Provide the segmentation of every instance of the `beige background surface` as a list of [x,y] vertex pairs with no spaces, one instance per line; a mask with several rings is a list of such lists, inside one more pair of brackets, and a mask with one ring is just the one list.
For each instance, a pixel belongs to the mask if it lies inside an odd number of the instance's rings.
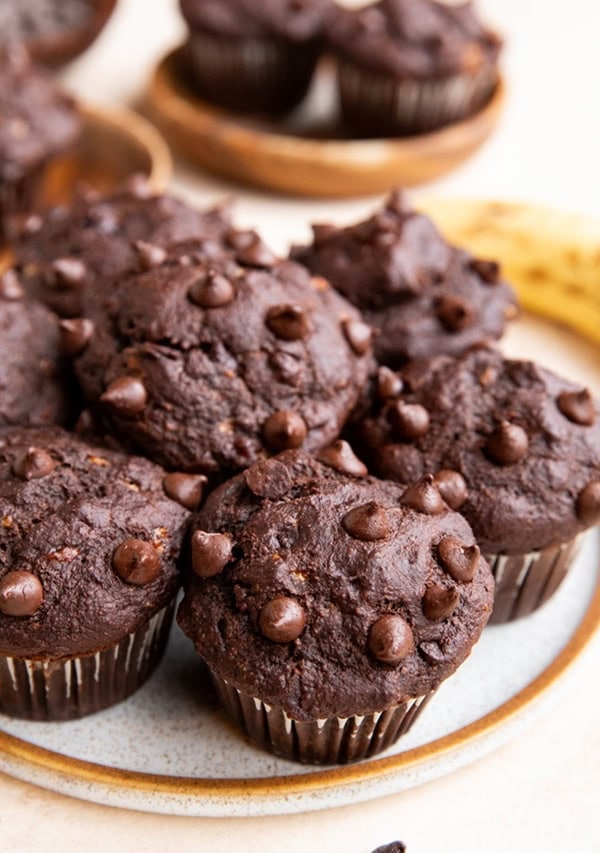
[[[494,853],[502,851],[600,851],[600,821],[597,805],[600,788],[600,733],[598,725],[600,638],[596,639],[577,667],[577,683],[562,705],[497,753],[438,782],[378,802],[302,816],[245,820],[215,820],[154,816],[89,805],[0,776],[0,851],[182,851],[343,851],[367,853],[378,845],[399,838],[408,844],[409,853]],[[600,179],[597,167],[600,127],[595,92],[600,81],[600,62],[596,44],[600,23],[600,10],[594,0],[574,0],[568,5],[552,0],[488,0],[482,5],[511,41],[505,60],[510,92],[508,108],[498,134],[467,166],[430,188],[435,192],[524,198],[600,214]],[[120,0],[120,10],[95,47],[64,74],[66,84],[91,101],[132,103],[139,98],[154,60],[179,40],[182,31],[173,0]],[[310,218],[352,219],[374,204],[372,199],[345,204],[287,200],[244,191],[238,204],[238,219],[261,226],[269,240],[281,248],[287,240],[303,238]],[[176,187],[197,200],[208,201],[234,190],[210,178],[179,170]],[[543,358],[544,334],[538,338]]]

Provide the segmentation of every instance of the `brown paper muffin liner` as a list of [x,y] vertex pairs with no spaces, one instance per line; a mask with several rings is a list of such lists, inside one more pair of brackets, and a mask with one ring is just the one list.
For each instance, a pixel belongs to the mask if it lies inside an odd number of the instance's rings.
[[489,624],[502,624],[527,616],[543,605],[559,587],[580,550],[583,536],[581,535],[566,543],[523,555],[484,554],[491,567],[496,585],[493,611]]
[[481,109],[490,99],[497,83],[497,72],[493,66],[482,68],[477,74],[461,74],[440,79],[424,80],[402,79],[368,70],[341,58],[338,62],[337,76],[343,121],[360,136],[394,136],[428,132],[465,118]]
[[202,32],[194,31],[183,49],[182,57],[187,78],[199,95],[215,103],[240,112],[259,112],[278,115],[291,111],[306,95],[319,57],[319,45],[317,41],[300,44],[278,40],[225,38]]
[[222,703],[229,716],[243,731],[257,745],[286,759],[313,764],[344,764],[371,757],[385,750],[409,730],[435,691],[382,711],[362,716],[357,715],[346,718],[334,717],[309,721],[300,721],[290,718],[283,709],[269,705],[261,700],[243,693],[223,679],[211,672],[212,679]]
[[39,721],[63,721],[83,717],[114,705],[130,696],[147,680],[160,660],[166,646],[172,622],[174,607],[173,602],[156,614],[136,632],[127,635],[118,643],[94,654],[59,660],[34,660],[0,656],[0,712],[10,716]]

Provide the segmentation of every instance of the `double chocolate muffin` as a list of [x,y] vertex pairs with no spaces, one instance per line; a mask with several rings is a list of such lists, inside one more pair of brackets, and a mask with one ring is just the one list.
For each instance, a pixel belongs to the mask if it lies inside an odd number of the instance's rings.
[[127,697],[143,683],[158,662],[168,636],[174,597],[178,587],[178,564],[189,511],[166,495],[174,486],[161,469],[146,460],[126,456],[89,445],[58,429],[18,429],[0,432],[0,514],[3,532],[0,553],[0,711],[32,719],[69,719],[97,711]]
[[183,50],[183,60],[187,77],[199,95],[217,104],[242,112],[257,112],[275,115],[291,111],[305,96],[312,78],[323,43],[326,24],[332,10],[331,0],[186,0],[180,0],[181,11],[190,29],[189,38]]
[[206,474],[228,473],[248,466],[267,454],[290,448],[317,450],[336,438],[358,399],[371,370],[370,328],[363,323],[359,313],[321,278],[312,278],[302,266],[275,258],[254,232],[231,232],[227,252],[208,255],[204,246],[173,252],[169,257],[153,256],[156,265],[146,271],[117,279],[109,288],[85,291],[85,317],[63,325],[66,346],[75,357],[76,373],[86,397],[114,433],[166,467]]
[[43,214],[26,217],[14,224],[10,234],[16,269],[26,290],[64,317],[76,317],[81,314],[83,293],[88,288],[105,287],[108,281],[146,268],[165,256],[165,249],[193,240],[219,244],[231,228],[230,214],[227,206],[201,212],[168,195],[155,195],[143,176],[133,176],[124,186],[108,196],[101,196],[94,192],[82,192],[70,204],[53,208]]
[[194,522],[185,597],[178,614],[179,623],[206,662],[227,711],[256,743],[287,758],[314,763],[343,763],[374,755],[394,742],[411,725],[432,693],[466,659],[490,615],[493,595],[493,579],[464,517],[450,510],[430,477],[408,488],[372,479],[346,443],[338,442],[315,458],[293,450],[257,463],[213,492]]
[[116,0],[2,0],[0,7],[0,41],[5,40],[24,42],[28,51],[36,60],[49,65],[59,65],[83,52],[93,41],[101,31],[111,14],[116,4]]
[[344,9],[339,7],[329,26],[329,41],[338,63],[338,83],[344,123],[360,136],[392,136],[428,132],[477,112],[490,99],[498,79],[497,66],[502,42],[498,36],[479,22],[472,3],[450,4],[426,0],[382,0],[359,9]]
[[75,414],[77,395],[73,390],[66,364],[60,352],[58,319],[49,309],[26,296],[14,272],[8,271],[0,276],[0,427],[19,424],[32,426],[37,425],[68,424]]
[[380,400],[359,428],[360,444],[377,474],[407,484],[426,474],[433,475],[447,502],[467,518],[496,575],[496,600],[492,621],[501,622],[527,615],[547,600],[561,583],[576,553],[579,533],[600,522],[600,422],[598,405],[589,392],[528,361],[507,360],[497,351],[482,348],[455,360],[443,357],[411,365],[396,375],[384,370],[380,377]]
[[76,142],[80,129],[80,120],[74,101],[60,90],[46,73],[32,65],[23,48],[15,43],[3,43],[0,36],[0,159],[0,245],[5,238],[3,221],[6,216],[30,210],[36,204],[47,169],[51,162],[68,151]]
[[494,262],[477,259],[465,251],[445,242],[430,219],[412,208],[404,194],[396,190],[388,199],[384,208],[368,219],[355,225],[340,228],[330,225],[313,225],[313,245],[293,247],[292,256],[315,274],[323,276],[352,303],[363,311],[366,321],[376,329],[374,344],[376,357],[381,364],[396,366],[410,360],[442,354],[458,355],[472,347],[501,337],[508,319],[517,315],[516,298],[510,286],[501,280],[499,265]]

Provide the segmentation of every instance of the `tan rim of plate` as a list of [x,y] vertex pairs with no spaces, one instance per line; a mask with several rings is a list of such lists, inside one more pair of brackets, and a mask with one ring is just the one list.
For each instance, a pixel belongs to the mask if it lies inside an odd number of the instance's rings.
[[[242,800],[249,795],[265,797],[315,792],[385,777],[452,754],[468,745],[484,739],[519,715],[543,697],[565,673],[587,646],[600,624],[600,576],[599,572],[593,597],[581,621],[565,647],[546,669],[520,692],[488,714],[451,734],[397,755],[305,774],[265,778],[203,779],[147,774],[113,768],[73,758],[36,746],[0,730],[0,751],[15,761],[80,781],[111,786],[115,788],[175,796],[219,796]],[[498,226],[514,217],[519,221],[543,223],[548,218],[536,215],[540,210],[526,205],[479,201],[466,202],[434,199],[420,205],[436,218],[439,209],[448,236],[471,238],[464,240],[475,248],[485,233],[484,227]],[[586,295],[567,285],[562,290],[562,305],[570,307],[564,316],[565,322],[579,333],[582,314],[589,310]],[[523,235],[518,229],[505,228],[506,254],[510,258],[510,248],[522,244]],[[581,262],[588,269],[595,269],[597,258],[591,247],[589,253],[583,252]],[[600,346],[600,329],[596,328],[595,335],[589,335]],[[515,283],[519,286],[518,274],[526,271],[515,266]],[[533,300],[528,307],[540,314],[539,307]],[[542,226],[540,237],[548,237]],[[458,221],[454,230],[449,226]]]
[[196,98],[179,82],[175,70],[177,55],[176,51],[164,58],[155,71],[148,90],[149,108],[169,140],[193,162],[213,172],[240,182],[296,195],[319,197],[348,197],[387,191],[393,185],[411,186],[428,181],[453,169],[473,153],[489,136],[497,124],[504,101],[504,84],[501,80],[489,104],[474,116],[442,130],[405,139],[337,140],[312,139],[253,128],[236,120],[235,116]]

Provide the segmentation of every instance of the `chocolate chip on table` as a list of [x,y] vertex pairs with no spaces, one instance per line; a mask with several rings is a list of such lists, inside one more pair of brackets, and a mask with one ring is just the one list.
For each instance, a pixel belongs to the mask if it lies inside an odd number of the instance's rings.
[[207,478],[203,475],[190,474],[174,472],[168,474],[164,477],[163,484],[164,490],[168,497],[175,501],[188,510],[193,511],[199,507],[202,499],[204,488],[207,482]]
[[32,615],[38,610],[43,601],[43,587],[38,577],[27,570],[15,570],[7,573],[0,581],[0,612],[8,616],[23,617]]
[[592,525],[600,523],[600,480],[589,482],[579,494],[576,503],[576,509],[578,518],[584,523],[588,525]]
[[100,402],[112,409],[115,413],[126,416],[132,416],[141,413],[145,408],[147,401],[147,391],[142,381],[138,378],[130,376],[122,376],[112,381],[100,398]]
[[433,476],[429,474],[425,476],[414,485],[407,488],[402,496],[401,503],[406,506],[416,511],[431,515],[437,515],[447,510],[448,508],[442,497],[439,489],[435,483]]
[[449,536],[442,538],[437,547],[438,559],[443,568],[456,580],[463,583],[472,581],[475,577],[481,556],[479,547],[475,545],[468,545],[455,537]]
[[568,420],[579,425],[586,426],[591,426],[595,423],[596,415],[596,409],[594,400],[588,388],[577,391],[564,391],[557,397],[557,405],[560,411]]
[[393,614],[389,614],[381,617],[371,626],[368,637],[368,649],[372,656],[381,662],[392,665],[396,665],[406,658],[414,649],[414,637],[410,626],[402,616]]
[[236,293],[234,286],[230,280],[224,275],[213,270],[209,270],[199,274],[197,279],[191,286],[188,293],[190,300],[195,304],[203,308],[216,308],[223,307],[234,301]]
[[126,583],[138,586],[144,586],[155,580],[159,575],[161,570],[160,555],[154,546],[148,541],[132,538],[124,541],[115,549],[112,559],[112,565],[117,575]]
[[498,465],[508,465],[515,464],[526,456],[529,448],[529,438],[524,429],[518,425],[503,420],[487,438],[485,447],[488,457]]
[[197,575],[202,578],[209,578],[219,574],[232,559],[232,541],[230,536],[226,534],[207,532],[198,530],[193,533],[191,541],[192,568]]
[[357,355],[364,355],[370,349],[373,333],[371,327],[361,321],[355,320],[346,320],[342,321],[342,328],[350,346]]
[[402,401],[398,401],[391,406],[390,411],[390,418],[396,434],[401,439],[407,441],[412,441],[423,436],[429,431],[430,425],[430,419],[428,411],[421,404],[412,404]]
[[79,355],[85,348],[89,342],[94,332],[94,323],[90,320],[86,318],[62,319],[59,324],[59,330],[60,340],[59,344],[61,353],[68,357],[73,357]]
[[17,461],[14,465],[14,473],[21,478],[25,480],[41,479],[52,473],[56,466],[56,462],[48,452],[42,449],[34,447],[30,447],[22,458]]
[[297,640],[305,629],[307,620],[305,610],[296,599],[284,596],[279,596],[265,604],[260,611],[259,624],[261,633],[268,639],[276,643],[285,644]]
[[277,305],[269,309],[266,320],[268,328],[279,338],[286,341],[301,340],[306,339],[310,332],[310,326],[306,312],[302,307],[292,304],[286,304],[282,305]]
[[347,441],[343,440],[337,440],[329,447],[319,452],[317,459],[326,465],[342,473],[350,475],[358,478],[362,478],[368,476],[368,469],[364,464],[356,455]]
[[426,618],[431,621],[440,621],[451,615],[454,611],[459,601],[460,596],[458,592],[455,588],[447,588],[437,584],[432,584],[427,587],[422,600],[422,609]]
[[375,541],[385,539],[390,536],[390,525],[388,515],[383,507],[373,501],[348,511],[342,521],[342,525],[348,534],[354,538],[366,541]]
[[459,472],[449,469],[443,469],[434,474],[434,482],[444,500],[452,509],[457,510],[464,504],[468,496],[468,490],[466,482],[464,478]]
[[20,301],[24,296],[24,291],[17,274],[14,270],[10,269],[4,272],[0,277],[0,298],[9,301]]
[[270,449],[277,451],[299,448],[303,443],[307,435],[307,427],[302,417],[293,410],[280,410],[271,415],[265,422],[263,426],[263,435],[265,442]]
[[246,484],[252,493],[259,497],[275,500],[279,499],[289,492],[293,484],[292,478],[288,468],[282,463],[274,459],[266,459],[258,462],[245,470],[243,474]]

